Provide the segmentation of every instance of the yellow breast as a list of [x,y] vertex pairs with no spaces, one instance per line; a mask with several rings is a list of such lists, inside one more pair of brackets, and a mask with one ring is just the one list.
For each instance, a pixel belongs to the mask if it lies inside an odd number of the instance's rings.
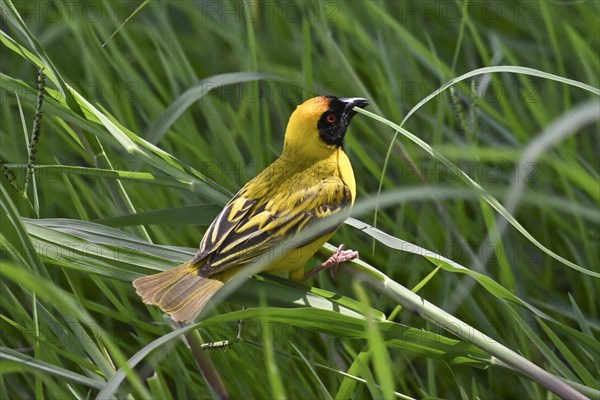
[[[321,180],[326,181],[332,179],[340,180],[350,189],[351,197],[351,204],[353,204],[356,196],[356,185],[353,170],[349,160],[342,148],[338,148],[330,157],[323,159],[307,168],[303,171],[302,175],[306,180],[305,185],[315,184]],[[292,242],[289,246],[285,246],[275,258],[274,262],[266,268],[266,271],[276,273],[290,273],[290,278],[296,280],[303,276],[304,266],[309,259],[314,255],[336,231],[325,234],[304,247],[296,248]],[[326,200],[328,196],[324,194],[322,198]]]

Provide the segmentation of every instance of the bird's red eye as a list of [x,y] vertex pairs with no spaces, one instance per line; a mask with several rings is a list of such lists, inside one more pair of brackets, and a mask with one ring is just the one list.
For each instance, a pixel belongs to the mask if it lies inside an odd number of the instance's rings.
[[335,115],[333,114],[329,114],[326,119],[328,121],[326,122],[332,123],[336,122],[336,118],[337,119]]

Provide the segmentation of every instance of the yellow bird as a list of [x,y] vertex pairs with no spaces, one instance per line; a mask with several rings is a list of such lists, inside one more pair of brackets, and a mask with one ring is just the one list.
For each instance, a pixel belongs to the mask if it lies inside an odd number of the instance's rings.
[[193,321],[213,295],[238,273],[240,269],[263,257],[283,242],[315,227],[309,237],[300,239],[291,252],[271,257],[261,272],[287,273],[292,280],[302,280],[318,271],[357,257],[359,253],[344,249],[343,245],[323,264],[304,275],[304,265],[331,236],[342,222],[338,215],[330,224],[320,222],[353,206],[356,193],[355,179],[350,162],[343,148],[343,140],[350,121],[356,113],[354,107],[367,107],[368,101],[362,98],[339,98],[332,96],[320,96],[308,100],[298,106],[289,119],[285,135],[283,151],[280,157],[243,187],[228,203],[206,231],[195,257],[190,261],[172,269],[153,275],[136,279],[133,285],[146,304],[155,304],[177,321]]

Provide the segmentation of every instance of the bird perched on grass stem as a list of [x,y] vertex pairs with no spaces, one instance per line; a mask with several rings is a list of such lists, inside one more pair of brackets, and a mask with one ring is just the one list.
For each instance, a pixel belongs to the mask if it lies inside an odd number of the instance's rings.
[[[246,266],[260,258],[283,242],[292,239],[293,252],[283,253],[273,258],[260,270],[275,273],[287,273],[292,280],[302,280],[316,272],[357,257],[359,253],[343,249],[343,244],[329,259],[309,273],[304,274],[304,264],[333,234],[342,221],[339,213],[349,210],[355,200],[356,190],[354,174],[349,160],[343,149],[343,140],[350,121],[356,113],[354,107],[367,107],[368,100],[360,98],[339,98],[331,96],[320,96],[308,100],[298,106],[289,119],[285,135],[283,152],[279,158],[242,188],[228,203],[206,231],[195,257],[190,261],[172,269],[153,275],[136,279],[133,285],[146,304],[155,304],[177,321],[193,321],[213,295]],[[309,231],[312,226],[318,229],[307,237],[293,241],[302,231]]]

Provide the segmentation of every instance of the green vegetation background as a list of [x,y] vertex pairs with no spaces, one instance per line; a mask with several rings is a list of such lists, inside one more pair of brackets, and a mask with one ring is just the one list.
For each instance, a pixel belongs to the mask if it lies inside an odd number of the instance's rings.
[[[466,323],[451,329],[466,331],[473,327],[593,397],[598,396],[599,350],[598,271],[600,204],[598,110],[597,96],[566,82],[567,78],[598,88],[600,76],[600,2],[514,1],[473,2],[345,1],[149,2],[138,10],[139,2],[2,2],[0,156],[2,160],[2,272],[0,312],[0,398],[93,398],[110,382],[117,398],[208,398],[213,397],[195,362],[209,356],[232,398],[380,398],[393,396],[423,398],[549,398],[554,394],[478,349],[403,308],[379,290],[356,283],[358,274],[343,270],[335,281],[324,273],[313,282],[321,291],[270,278],[251,281],[205,316],[213,322],[199,325],[205,341],[235,339],[240,306],[271,305],[262,312],[247,308],[241,343],[195,357],[179,338],[160,344],[118,383],[114,373],[142,348],[174,329],[156,309],[142,305],[129,281],[186,260],[227,198],[279,155],[287,118],[296,105],[317,94],[367,97],[372,103],[368,110],[398,124],[416,104],[449,80],[479,68],[505,65],[527,67],[559,76],[562,82],[518,72],[477,74],[423,104],[403,125],[501,201],[528,233],[548,249],[591,273],[582,273],[549,256],[490,207],[452,168],[391,128],[362,114],[355,117],[345,143],[355,171],[362,210],[355,218],[382,230],[371,235],[346,224],[331,240],[359,251],[363,260]],[[43,63],[49,78],[32,182],[25,186],[29,144],[34,119],[38,70]],[[393,249],[394,237],[413,243],[490,277],[493,285],[410,252]],[[68,85],[83,97],[65,96]],[[378,191],[386,201],[376,212]],[[379,323],[367,322],[360,314],[370,315]],[[303,297],[314,302],[298,309]]]

